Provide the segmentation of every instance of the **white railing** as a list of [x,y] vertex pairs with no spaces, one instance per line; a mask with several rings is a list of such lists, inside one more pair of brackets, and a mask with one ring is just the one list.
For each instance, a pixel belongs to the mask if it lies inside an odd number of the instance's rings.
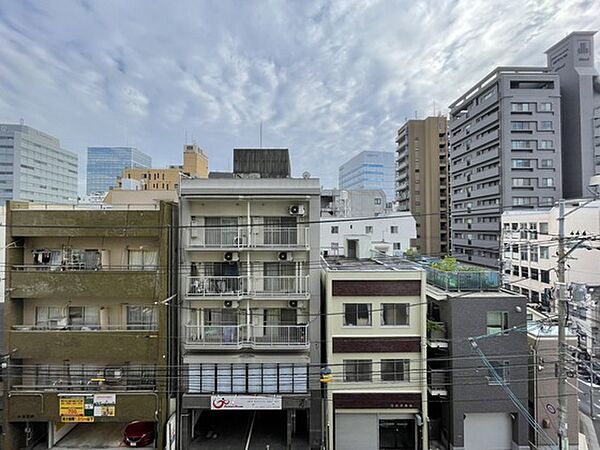
[[247,292],[247,280],[245,277],[237,276],[192,276],[188,278],[188,296],[240,296]]
[[309,291],[308,275],[303,275],[299,276],[271,276],[253,277],[251,290],[253,294],[267,296],[290,295],[307,295]]
[[261,225],[243,226],[231,226],[213,227],[195,226],[192,224],[189,228],[189,245],[193,247],[212,248],[241,248],[264,247],[290,248],[305,247],[309,246],[309,229],[307,226],[287,227],[281,227]]
[[185,332],[187,344],[210,347],[210,346],[263,347],[308,347],[308,324],[296,325],[266,325],[262,326],[252,325],[206,325],[194,324],[196,325],[185,325]]
[[77,325],[67,324],[61,324],[59,320],[46,322],[45,323],[17,325],[12,325],[12,330],[17,331],[74,331],[83,332],[124,331],[153,331],[158,330],[158,323],[138,324],[120,324],[116,325],[96,324],[81,324]]

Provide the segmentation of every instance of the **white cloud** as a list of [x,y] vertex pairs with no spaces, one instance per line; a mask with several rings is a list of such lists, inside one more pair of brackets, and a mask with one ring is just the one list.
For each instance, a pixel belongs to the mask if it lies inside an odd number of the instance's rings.
[[157,166],[177,163],[186,132],[208,151],[212,169],[228,168],[232,147],[258,145],[258,124],[262,120],[265,146],[289,146],[296,175],[305,170],[323,178],[323,184],[330,186],[337,184],[337,165],[363,149],[393,150],[395,131],[407,116],[431,114],[434,106],[441,110],[497,65],[528,65],[545,64],[543,51],[571,30],[600,29],[599,0],[588,0],[424,1],[368,1],[245,2],[235,1],[207,2],[86,1],[82,2],[0,1],[0,121],[17,121],[22,116],[27,123],[59,137],[65,147],[83,153],[88,145],[131,144],[151,154]]

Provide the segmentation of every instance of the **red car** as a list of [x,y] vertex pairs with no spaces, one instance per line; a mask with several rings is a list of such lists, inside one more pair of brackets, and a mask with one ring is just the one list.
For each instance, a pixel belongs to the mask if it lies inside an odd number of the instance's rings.
[[143,447],[152,445],[155,439],[155,424],[152,422],[135,421],[129,423],[124,430],[123,442],[130,447]]

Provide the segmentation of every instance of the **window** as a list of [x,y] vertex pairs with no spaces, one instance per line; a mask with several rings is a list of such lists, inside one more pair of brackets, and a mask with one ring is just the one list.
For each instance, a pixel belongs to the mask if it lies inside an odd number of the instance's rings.
[[378,197],[374,198],[374,204],[377,205],[381,205],[382,203],[382,199]]
[[548,233],[548,223],[542,222],[540,223],[539,224],[539,233],[543,235],[547,235]]
[[409,381],[410,365],[410,360],[396,359],[382,359],[381,362],[381,381]]
[[515,121],[511,122],[511,127],[513,131],[529,130],[531,129],[530,122],[518,121]]
[[538,197],[513,197],[512,200],[513,200],[511,205],[516,206],[535,205],[537,198]]
[[546,283],[550,283],[550,272],[547,270],[541,270],[541,276],[540,278],[541,282]]
[[131,270],[157,270],[158,254],[156,250],[150,250],[143,249],[139,250],[128,250],[128,268]]
[[61,307],[45,307],[37,306],[36,309],[36,327],[44,328],[53,329],[66,325],[66,319],[63,314]]
[[144,306],[127,306],[127,329],[132,330],[156,330],[158,325],[156,308]]
[[372,326],[371,309],[371,304],[363,303],[354,303],[350,304],[344,304],[344,326]]
[[339,232],[339,226],[331,226],[331,234],[338,234]]
[[554,167],[553,160],[551,159],[541,159],[540,162],[540,168],[552,168]]
[[525,159],[512,159],[512,168],[518,169],[525,168],[530,168],[531,166],[531,160]]
[[539,112],[548,112],[552,111],[552,103],[548,102],[543,102],[539,104],[538,109]]
[[365,226],[365,233],[368,234],[372,234],[373,232],[373,227],[371,226]]
[[500,333],[508,329],[508,312],[501,311],[503,312],[487,312],[487,335]]
[[540,123],[540,127],[539,129],[544,131],[553,130],[553,125],[552,121],[541,121]]
[[545,246],[541,246],[539,249],[540,253],[540,259],[549,259],[549,247]]
[[489,360],[490,364],[494,369],[488,369],[488,384],[493,385],[497,385],[503,383],[508,383],[509,379],[509,361],[505,361]]
[[409,304],[405,303],[393,303],[391,304],[382,304],[382,318],[381,322],[382,326],[405,326],[409,325]]
[[512,186],[515,187],[527,187],[532,185],[531,180],[530,178],[513,178],[512,181]]
[[554,179],[552,178],[541,178],[540,182],[540,186],[543,187],[554,187]]
[[552,149],[554,148],[554,144],[552,140],[541,140],[539,144],[539,149]]
[[391,226],[390,229],[390,233],[393,234],[398,234],[398,226]]
[[511,111],[514,112],[532,112],[533,110],[533,104],[529,103],[511,103]]
[[532,149],[535,147],[534,142],[536,141],[524,140],[512,140],[511,143],[511,149],[515,150],[528,149]]
[[372,382],[372,360],[343,360],[344,376],[344,382]]
[[401,244],[400,242],[394,242],[393,245],[393,250],[400,250],[402,249]]

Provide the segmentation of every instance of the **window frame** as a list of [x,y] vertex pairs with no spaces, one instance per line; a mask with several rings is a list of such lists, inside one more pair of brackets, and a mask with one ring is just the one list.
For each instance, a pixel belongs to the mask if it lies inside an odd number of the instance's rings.
[[[343,379],[344,383],[372,383],[373,379],[373,361],[370,359],[343,359]],[[362,366],[368,366],[368,371],[366,374],[368,377],[368,379],[359,379],[361,375],[365,375],[358,369]],[[354,367],[354,379],[350,379],[349,375],[352,375],[352,372],[348,370],[350,367]]]
[[[486,314],[486,335],[495,335],[499,336],[507,334],[505,332],[510,329],[509,319],[509,315],[508,311],[488,311]],[[500,325],[490,325],[490,314],[500,314]]]
[[[402,302],[404,303],[397,302],[395,303],[381,303],[380,319],[380,323],[381,327],[390,328],[398,328],[400,327],[405,328],[410,327],[410,303]],[[393,311],[392,313],[395,318],[397,315],[396,308],[400,306],[405,307],[406,324],[385,324],[384,320],[386,312],[386,307],[388,307],[391,306]]]
[[[373,326],[372,307],[372,303],[343,303],[343,327],[348,328],[370,328]],[[368,324],[364,325],[359,325],[359,313],[358,306],[363,306],[363,305],[367,306],[368,318]],[[356,307],[354,313],[356,321],[356,324],[352,324],[347,322],[348,315],[353,313],[348,311],[347,312],[347,308],[352,306]]]

